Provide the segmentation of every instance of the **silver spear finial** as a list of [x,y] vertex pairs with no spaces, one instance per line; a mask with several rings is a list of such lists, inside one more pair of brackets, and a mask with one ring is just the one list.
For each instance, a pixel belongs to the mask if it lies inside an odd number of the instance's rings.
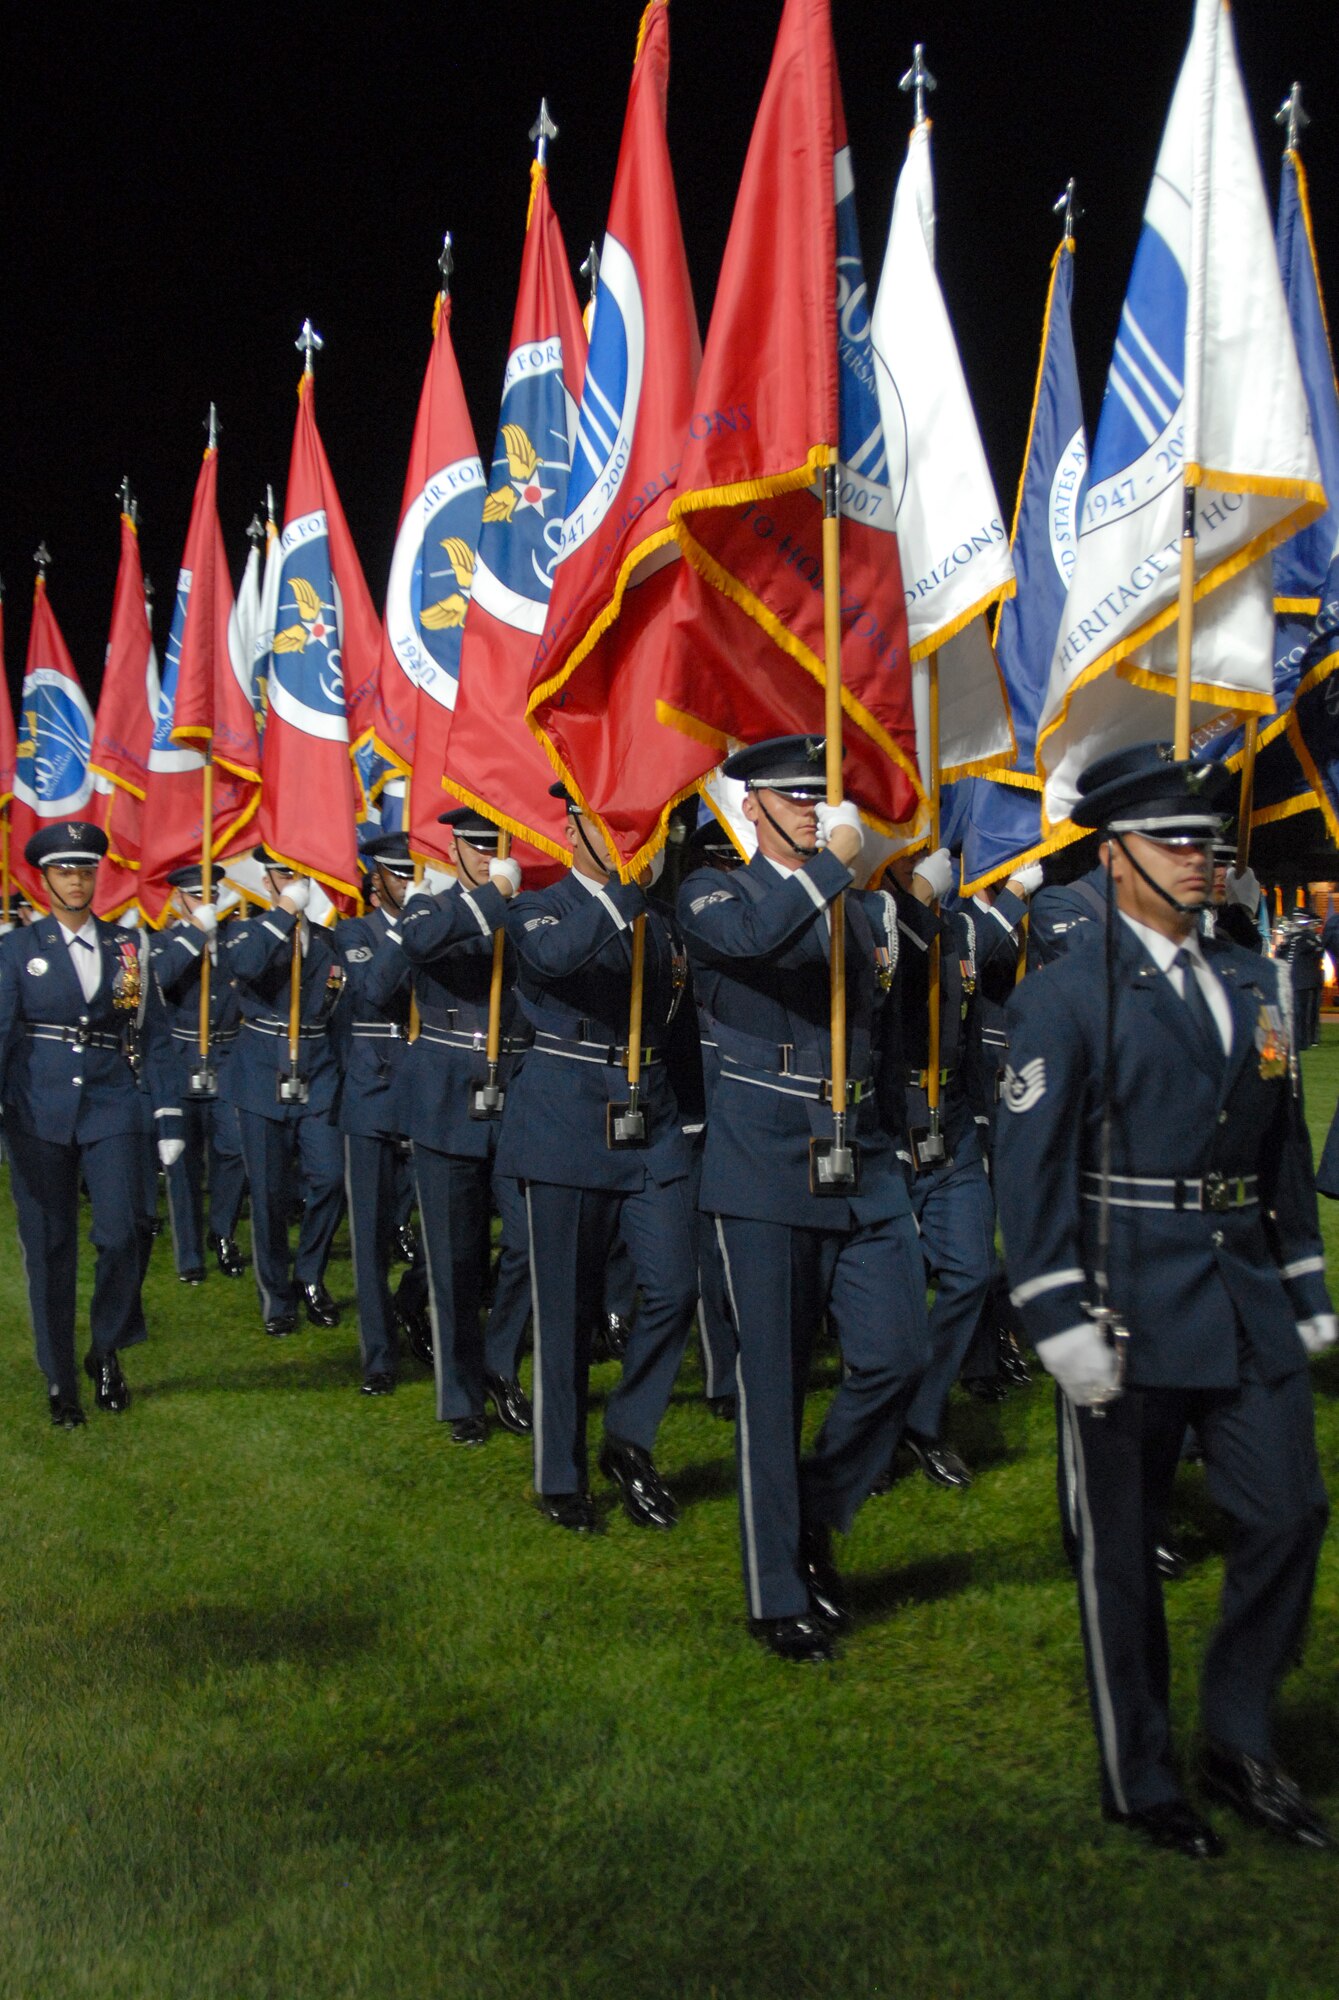
[[207,432],[207,449],[216,450],[221,436],[221,426],[218,421],[216,406],[212,401],[209,407],[209,413],[204,425]]
[[937,82],[924,61],[924,45],[918,42],[914,45],[913,64],[899,81],[900,92],[914,94],[915,125],[919,127],[926,122],[925,95],[937,89]]
[[1302,85],[1295,80],[1287,97],[1274,115],[1276,123],[1286,128],[1286,151],[1296,151],[1300,133],[1312,122],[1302,106]]
[[542,98],[538,119],[530,129],[529,138],[536,143],[536,158],[541,167],[546,166],[548,141],[558,136],[558,128],[551,118],[546,98]]
[[588,279],[588,303],[593,304],[597,293],[601,260],[597,243],[592,240],[586,258],[579,267],[579,274]]
[[438,267],[441,274],[441,294],[445,297],[450,297],[450,282],[454,272],[454,256],[452,235],[449,231],[444,234],[443,245],[438,261]]
[[33,559],[37,569],[39,578],[44,581],[52,560],[51,553],[43,539],[34,553]]
[[302,330],[294,345],[304,356],[304,374],[308,376],[313,375],[313,355],[324,347],[324,340],[313,327],[310,319],[304,319]]
[[1076,199],[1076,179],[1071,175],[1064,190],[1053,204],[1053,214],[1063,214],[1063,233],[1066,240],[1073,238],[1074,224],[1085,212]]

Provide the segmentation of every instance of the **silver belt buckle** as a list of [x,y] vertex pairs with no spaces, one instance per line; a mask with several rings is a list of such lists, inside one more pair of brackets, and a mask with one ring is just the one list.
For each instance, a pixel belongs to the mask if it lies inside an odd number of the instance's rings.
[[1231,1207],[1230,1189],[1223,1175],[1216,1170],[1204,1176],[1203,1185],[1203,1205],[1213,1213],[1224,1213]]

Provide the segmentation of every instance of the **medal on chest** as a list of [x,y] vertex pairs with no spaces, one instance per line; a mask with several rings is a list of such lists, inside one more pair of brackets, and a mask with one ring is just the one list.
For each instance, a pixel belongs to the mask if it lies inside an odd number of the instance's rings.
[[112,998],[114,1007],[120,1011],[138,1012],[142,995],[139,947],[137,941],[130,939],[120,939],[115,946],[116,963],[112,983]]

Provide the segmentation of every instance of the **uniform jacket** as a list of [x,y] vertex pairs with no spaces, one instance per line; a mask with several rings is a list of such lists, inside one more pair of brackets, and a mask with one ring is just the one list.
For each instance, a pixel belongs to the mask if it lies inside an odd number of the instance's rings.
[[[981,1084],[977,1044],[976,1000],[979,972],[978,954],[979,912],[961,907],[938,915],[909,892],[897,888],[895,896],[902,942],[900,979],[901,1037],[906,1067],[906,1119],[912,1134],[929,1126],[927,1090],[920,1080],[928,1064],[929,996],[929,946],[937,931],[940,937],[940,1070],[948,1073],[941,1085],[941,1125],[946,1148],[957,1164],[966,1164],[982,1156],[977,1115],[988,1115]],[[991,920],[990,929],[1004,942],[1004,931]],[[993,937],[986,939],[993,955],[996,949]]]
[[[1112,1168],[1123,1203],[1182,1202],[1182,1206],[1115,1205],[1111,1213],[1110,1296],[1129,1328],[1128,1381],[1139,1387],[1214,1388],[1236,1385],[1242,1343],[1265,1381],[1277,1380],[1306,1364],[1295,1321],[1328,1309],[1308,1142],[1289,1069],[1287,1015],[1275,966],[1220,939],[1203,941],[1203,954],[1229,997],[1233,1020],[1232,1051],[1223,1063],[1201,1048],[1189,1007],[1121,919],[1116,960],[1115,1072]],[[1021,984],[1007,1008],[1011,1063],[997,1126],[995,1183],[1012,1294],[1034,1343],[1082,1322],[1084,1301],[1094,1302],[1106,999],[1103,940],[1095,938]],[[1138,1188],[1131,1181],[1198,1181],[1257,1176],[1259,1201],[1215,1211],[1196,1191]]]
[[[163,1007],[149,971],[149,953],[142,934],[96,919],[102,958],[102,980],[91,1003],[84,997],[62,926],[54,916],[44,916],[0,939],[0,1101],[5,1119],[20,1129],[56,1144],[83,1144],[124,1133],[146,1133],[152,1122],[157,1138],[180,1137],[181,1128]],[[133,1039],[137,1043],[145,1089],[141,1089],[125,1051]],[[116,1038],[116,1048],[96,1045],[106,1037]]]
[[284,1105],[277,1098],[276,1079],[289,1070],[288,1026],[292,939],[297,917],[277,908],[231,923],[221,955],[234,982],[241,1022],[235,1050],[220,1078],[220,1097],[238,1107],[278,1121],[307,1114],[330,1114],[335,1107],[340,1071],[335,1018],[344,987],[344,970],[331,934],[321,926],[309,925],[307,949],[301,966],[298,1073],[307,1079],[310,1094],[305,1105]]
[[1021,928],[1027,909],[1026,901],[1006,889],[1000,889],[992,904],[986,897],[974,897],[968,910],[977,931],[977,987],[974,1010],[974,1030],[967,1059],[971,1074],[967,1092],[977,1107],[978,1124],[984,1119],[987,1129],[992,1128],[999,1086],[1008,1057],[1008,1039],[1004,1013],[1017,981]]
[[345,996],[337,1015],[342,1068],[338,1115],[339,1130],[349,1134],[393,1138],[404,1132],[407,1107],[405,1088],[410,1004],[410,969],[399,944],[400,932],[387,912],[375,909],[362,917],[338,923],[331,934],[345,973]]
[[[897,956],[896,923],[889,896],[851,891],[851,874],[835,856],[822,851],[784,879],[761,854],[729,876],[707,868],[691,874],[680,888],[678,910],[692,960],[705,1037],[715,1044],[718,1067],[706,1137],[699,1205],[708,1212],[828,1230],[844,1230],[909,1211],[906,1187],[895,1156],[903,1119],[902,1071],[895,1041],[896,1013],[885,1003]],[[860,1186],[852,1197],[814,1195],[809,1190],[810,1138],[831,1139],[833,1115],[818,1086],[831,1072],[828,905],[843,890],[846,894],[848,1077],[863,1087],[847,1128],[860,1150]]]
[[1076,944],[1103,932],[1107,899],[1107,872],[1101,864],[1071,883],[1044,886],[1032,896],[1029,915],[1028,972],[1055,961]]
[[[497,1158],[498,1172],[517,1178],[620,1192],[641,1191],[648,1177],[661,1185],[683,1178],[692,1168],[692,1143],[681,1128],[703,1120],[700,1042],[685,945],[672,915],[635,885],[611,881],[596,896],[573,873],[544,891],[519,895],[507,906],[506,925],[518,959],[518,1004],[536,1037],[509,1089]],[[641,1104],[647,1119],[647,1142],[642,1148],[614,1149],[606,1144],[606,1108],[629,1098],[623,1051],[628,1037],[633,922],[643,912],[647,918],[642,1046],[656,1057],[642,1072]]]
[[[406,1052],[405,1130],[416,1143],[461,1158],[486,1159],[499,1136],[498,1121],[471,1117],[472,1093],[487,1081],[486,1044],[495,929],[503,925],[509,903],[490,882],[467,892],[456,882],[438,896],[415,895],[406,902],[398,924],[404,970],[411,978],[421,1020],[420,1034]],[[529,1040],[529,1025],[519,1018],[515,995],[516,957],[511,945],[505,943],[499,1081],[509,1099],[520,1051]]]
[[[155,935],[150,943],[150,960],[154,978],[163,1002],[170,1043],[170,1052],[179,1091],[186,1091],[189,1072],[198,1064],[200,987],[207,948],[205,936],[195,925],[181,920]],[[240,1013],[224,951],[232,919],[216,930],[217,949],[211,964],[209,1007],[211,1060],[218,1071],[226,1064],[237,1039]]]

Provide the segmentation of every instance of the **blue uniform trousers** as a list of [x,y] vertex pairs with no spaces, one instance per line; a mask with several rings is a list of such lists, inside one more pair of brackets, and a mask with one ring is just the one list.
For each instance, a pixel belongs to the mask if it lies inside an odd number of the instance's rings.
[[49,1384],[74,1399],[79,1381],[75,1351],[75,1321],[81,1176],[87,1185],[92,1209],[91,1238],[97,1252],[90,1317],[92,1352],[103,1356],[146,1339],[140,1287],[151,1241],[145,1205],[145,1136],[138,1132],[120,1133],[83,1144],[55,1144],[14,1127],[7,1129],[6,1141],[38,1363]]
[[959,1164],[952,1161],[916,1177],[911,1192],[924,1262],[937,1291],[929,1316],[930,1362],[905,1418],[908,1431],[934,1441],[941,1436],[949,1393],[973,1338],[995,1269],[995,1215],[993,1198],[982,1160],[978,1158]]
[[[321,1281],[344,1199],[342,1137],[327,1116],[318,1113],[279,1121],[239,1107],[237,1117],[243,1157],[250,1189],[252,1260],[265,1321],[297,1311],[297,1287]],[[295,1164],[300,1171],[304,1205],[296,1258],[290,1258],[288,1220]]]
[[631,1332],[619,1382],[606,1404],[606,1433],[651,1451],[681,1363],[695,1304],[694,1213],[690,1183],[684,1178],[662,1185],[648,1178],[638,1193],[571,1187],[531,1180],[526,1185],[534,1332],[534,1484],[541,1495],[584,1491],[587,1479],[586,1425],[592,1329],[603,1307],[606,1264],[620,1234],[628,1249],[641,1291],[641,1307]]
[[183,1096],[181,1103],[185,1152],[166,1173],[167,1196],[177,1274],[203,1269],[206,1263],[203,1239],[204,1185],[208,1177],[208,1230],[217,1237],[234,1237],[247,1181],[234,1106],[217,1100],[204,1100]]
[[[698,1284],[697,1321],[704,1379],[704,1394],[711,1399],[735,1393],[736,1336],[728,1300],[724,1268],[714,1216],[698,1211],[695,1226]],[[701,1176],[701,1152],[697,1154],[693,1179],[693,1196],[695,1204]]]
[[[715,1221],[738,1340],[736,1445],[745,1583],[752,1617],[765,1620],[807,1614],[811,1608],[799,1560],[802,1524],[820,1524],[845,1531],[890,1459],[927,1352],[922,1264],[912,1219],[904,1214],[839,1233],[721,1215]],[[840,1344],[845,1373],[808,1457],[799,1462],[801,1427],[813,1342],[825,1315]]]
[[388,1280],[392,1238],[397,1222],[401,1167],[397,1140],[393,1137],[347,1133],[343,1137],[346,1199],[359,1324],[360,1353],[364,1374],[397,1372],[398,1339]]
[[[510,1380],[516,1377],[530,1302],[528,1241],[522,1199],[516,1181],[493,1174],[492,1159],[445,1154],[416,1140],[413,1151],[433,1340],[437,1420],[448,1421],[484,1414],[484,1373]],[[501,1250],[493,1302],[485,1328],[481,1326],[481,1311],[489,1258],[490,1219],[494,1199],[502,1218]]]
[[1269,1385],[1245,1370],[1236,1391],[1131,1390],[1100,1413],[1060,1401],[1061,1449],[1073,1485],[1079,1595],[1092,1708],[1101,1757],[1104,1803],[1118,1812],[1135,1812],[1183,1795],[1173,1762],[1168,1705],[1168,1646],[1161,1586],[1152,1555],[1164,1523],[1186,1426],[1194,1423],[1203,1448],[1209,1495],[1231,1520],[1233,1535],[1225,1569],[1219,1619],[1202,1668],[1201,1725],[1206,1736],[1226,1748],[1271,1762],[1270,1703],[1301,1644],[1328,1507],[1315,1447],[1310,1381],[1305,1368]]

